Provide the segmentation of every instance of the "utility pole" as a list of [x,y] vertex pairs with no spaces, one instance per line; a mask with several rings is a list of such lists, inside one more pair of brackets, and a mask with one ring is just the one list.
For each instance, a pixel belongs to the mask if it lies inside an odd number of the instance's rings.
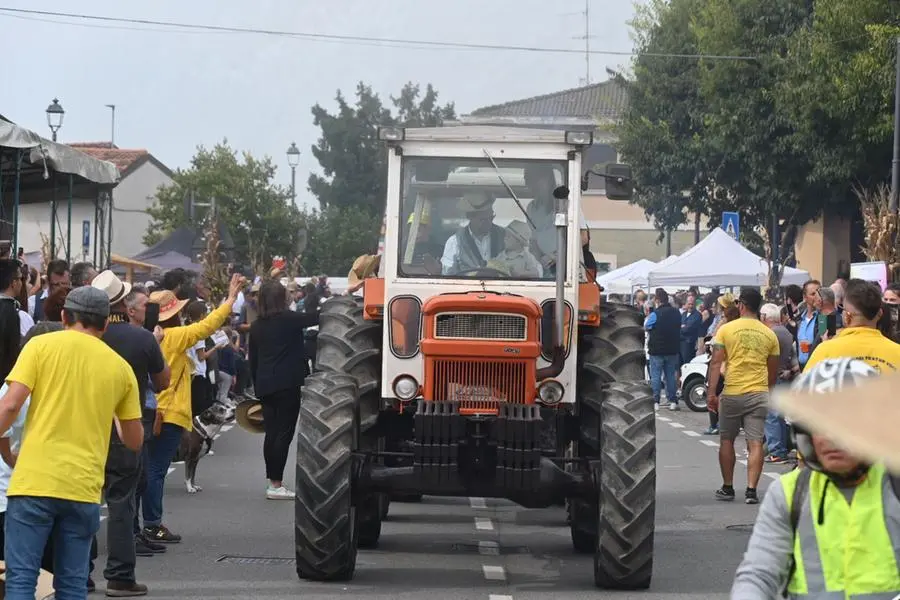
[[585,28],[585,58],[586,68],[585,85],[591,85],[590,51],[590,19],[589,8],[590,0],[585,0],[584,22]]
[[900,36],[898,36],[896,42],[895,63],[896,61],[895,82],[894,128],[894,136],[892,168],[892,182],[890,202],[890,209],[893,215],[898,213],[898,200],[900,200]]

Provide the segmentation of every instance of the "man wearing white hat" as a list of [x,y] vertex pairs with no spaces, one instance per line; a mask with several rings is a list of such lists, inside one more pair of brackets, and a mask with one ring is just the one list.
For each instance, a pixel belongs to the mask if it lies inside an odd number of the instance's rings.
[[[457,275],[486,268],[487,263],[504,249],[505,229],[492,223],[495,216],[493,209],[494,198],[484,191],[473,191],[465,194],[459,203],[459,212],[464,213],[468,223],[447,240],[440,263],[440,272],[445,275]],[[437,272],[435,261],[428,260],[425,267],[431,272]]]
[[[111,438],[106,466],[104,491],[109,515],[107,526],[108,557],[104,576],[107,580],[108,595],[127,596],[145,595],[148,587],[135,581],[136,553],[145,555],[153,551],[145,539],[135,538],[136,493],[141,479],[142,452],[134,452],[125,447],[114,432]],[[131,366],[139,386],[146,442],[150,438],[156,411],[146,405],[147,389],[152,379],[155,392],[168,387],[170,374],[168,365],[164,361],[157,337],[139,325],[134,325],[128,313],[139,313],[148,301],[145,290],[133,290],[130,283],[123,282],[109,269],[96,276],[91,285],[107,294],[110,305],[109,325],[102,339]],[[162,330],[157,327],[157,336],[161,337]],[[164,546],[156,551],[165,551]]]

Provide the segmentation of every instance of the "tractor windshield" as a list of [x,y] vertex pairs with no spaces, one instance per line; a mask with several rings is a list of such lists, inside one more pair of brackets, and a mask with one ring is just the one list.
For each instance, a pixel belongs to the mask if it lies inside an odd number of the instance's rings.
[[416,277],[466,279],[503,279],[533,281],[549,281],[555,278],[556,241],[554,188],[567,184],[567,163],[563,160],[513,160],[487,156],[482,159],[404,157],[403,180],[400,215],[402,236],[399,251],[399,274],[404,277]]

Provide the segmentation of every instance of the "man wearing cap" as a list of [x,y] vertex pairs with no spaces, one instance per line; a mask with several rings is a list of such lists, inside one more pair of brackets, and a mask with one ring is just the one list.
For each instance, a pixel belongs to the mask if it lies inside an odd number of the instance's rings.
[[[153,554],[152,549],[143,537],[134,535],[134,523],[136,512],[136,494],[141,475],[142,453],[127,449],[114,431],[110,441],[105,473],[105,495],[109,516],[107,527],[108,558],[104,576],[108,582],[106,589],[134,596],[147,594],[147,587],[136,582],[135,569],[137,551],[144,555]],[[152,379],[154,391],[158,392],[168,387],[170,371],[163,358],[157,337],[142,327],[133,325],[129,316],[129,304],[133,307],[132,312],[146,306],[148,296],[142,291],[134,291],[130,283],[122,282],[111,270],[105,270],[93,280],[92,286],[104,292],[109,299],[110,309],[109,325],[102,339],[130,365],[138,383],[144,429],[144,442],[149,441],[156,410],[146,406],[148,384]],[[165,547],[154,544],[158,551],[165,551]],[[157,336],[162,338],[162,330],[157,327]]]
[[85,286],[69,292],[62,311],[65,330],[36,337],[25,346],[7,380],[9,388],[0,401],[0,431],[5,431],[13,424],[27,397],[31,396],[25,431],[9,487],[6,520],[6,598],[20,600],[34,597],[43,550],[50,535],[54,535],[55,590],[58,598],[83,598],[87,588],[91,543],[99,527],[101,494],[111,432],[110,424],[115,420],[120,439],[132,452],[140,449],[143,442],[139,388],[131,367],[101,340],[109,315],[109,297],[97,288]]
[[[447,275],[456,275],[484,269],[489,261],[504,250],[505,229],[493,224],[494,214],[493,210],[494,198],[484,191],[467,192],[459,203],[459,209],[469,222],[446,241],[440,264],[440,273]],[[432,259],[425,262],[429,272],[438,273],[436,261]]]

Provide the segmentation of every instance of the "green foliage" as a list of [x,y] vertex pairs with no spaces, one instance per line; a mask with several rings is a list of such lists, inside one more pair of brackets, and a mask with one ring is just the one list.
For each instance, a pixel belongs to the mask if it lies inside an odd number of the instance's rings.
[[[892,122],[894,48],[892,40],[900,31],[895,0],[654,0],[639,12],[633,24],[639,55],[634,64],[634,78],[629,83],[631,103],[620,127],[620,151],[633,168],[638,202],[652,217],[661,231],[684,223],[682,208],[703,212],[716,225],[723,210],[740,212],[743,231],[760,230],[764,240],[772,239],[774,218],[784,221],[780,240],[765,244],[769,255],[775,242],[781,247],[780,257],[787,258],[798,227],[826,212],[841,214],[853,209],[851,186],[857,181],[867,185],[885,179],[890,161]],[[650,56],[646,53],[663,53],[755,57],[751,60],[698,59]],[[691,199],[680,197],[685,190]]]
[[412,83],[405,84],[399,96],[390,100],[397,113],[393,115],[369,86],[359,82],[355,91],[356,101],[351,105],[339,90],[337,97],[337,112],[331,113],[317,103],[312,109],[315,125],[321,128],[321,136],[312,150],[325,175],[311,174],[308,180],[308,189],[318,200],[321,208],[334,207],[352,207],[366,212],[371,216],[381,216],[384,211],[386,195],[386,147],[377,138],[377,127],[399,124],[410,126],[439,126],[443,121],[455,119],[454,104],[438,105],[438,94],[429,83],[423,95],[420,86]]
[[192,194],[196,202],[205,203],[215,200],[219,218],[224,222],[233,238],[237,255],[255,265],[265,265],[273,255],[292,255],[301,221],[298,211],[289,205],[290,193],[272,182],[276,170],[270,158],[258,159],[246,152],[240,154],[231,148],[226,140],[210,149],[199,146],[189,168],[175,171],[173,184],[157,189],[154,206],[147,211],[153,219],[142,241],[151,246],[179,227],[186,225],[198,226],[207,209],[195,208],[195,223],[188,223],[188,217],[185,213],[185,202]]
[[310,276],[322,274],[338,277],[346,277],[355,259],[363,254],[372,254],[377,250],[381,221],[354,207],[329,206],[319,210],[311,210],[304,212],[301,216],[308,233],[308,243],[301,260],[302,275]]

